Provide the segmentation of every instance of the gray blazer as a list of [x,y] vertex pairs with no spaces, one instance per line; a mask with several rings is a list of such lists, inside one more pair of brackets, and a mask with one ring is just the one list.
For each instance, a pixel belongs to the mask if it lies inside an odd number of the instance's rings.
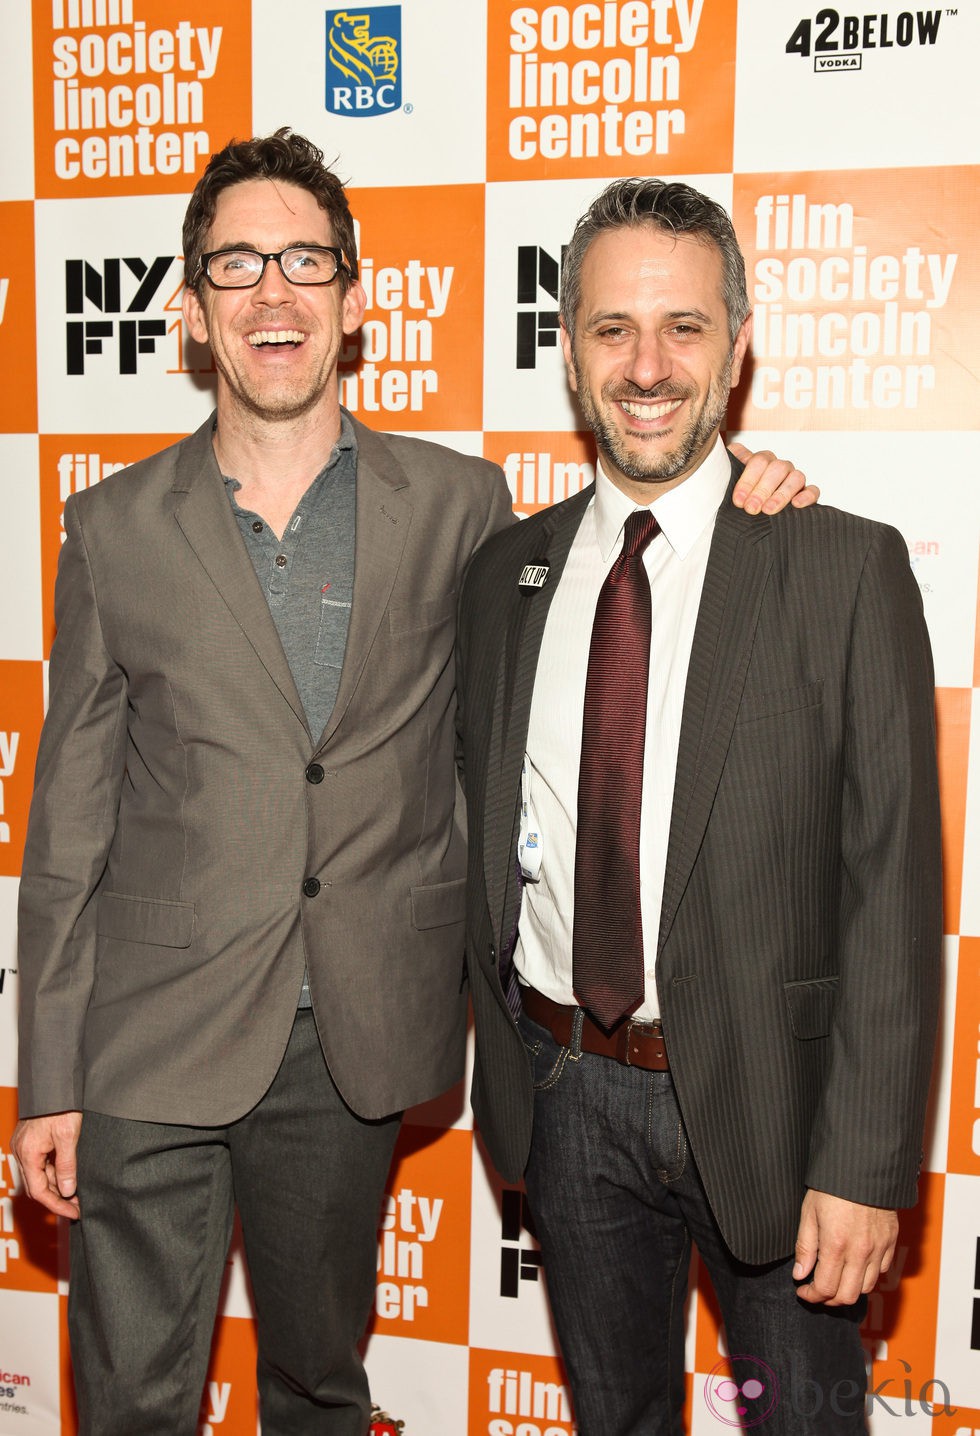
[[461,573],[474,548],[510,519],[510,498],[499,468],[426,442],[373,433],[359,424],[355,580],[348,643],[335,708],[323,734],[311,735],[270,613],[235,522],[213,454],[210,421],[184,441],[69,500],[56,596],[58,633],[50,665],[50,705],[40,747],[20,898],[21,1115],[84,1107],[123,1117],[200,1125],[224,1124],[246,1112],[266,1090],[285,1051],[306,963],[318,1028],[333,1078],[355,1112],[374,1119],[444,1091],[462,1073],[466,998],[462,986],[464,849],[455,820],[453,623]]
[[[752,519],[725,502],[718,513],[689,669],[677,766],[657,965],[658,989],[672,1072],[690,1143],[721,1231],[735,1256],[755,1264],[783,1257],[793,1249],[805,1186],[888,1209],[914,1204],[936,1018],[941,936],[940,852],[931,659],[919,594],[901,537],[893,529],[822,506]],[[496,958],[514,928],[520,900],[514,860],[520,773],[544,619],[591,489],[493,539],[473,561],[463,589],[457,652],[470,837],[467,951],[477,1032],[474,1108],[495,1163],[510,1181],[521,1177],[530,1141],[532,1094],[528,1060],[500,988]],[[531,562],[551,565],[543,590],[519,590],[520,570]]]

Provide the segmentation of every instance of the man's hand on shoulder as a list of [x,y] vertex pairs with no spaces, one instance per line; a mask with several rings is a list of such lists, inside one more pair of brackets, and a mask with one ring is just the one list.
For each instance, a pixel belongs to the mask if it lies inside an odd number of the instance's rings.
[[732,442],[729,446],[730,452],[746,466],[737,483],[733,495],[733,504],[751,515],[777,513],[788,504],[798,508],[809,506],[818,500],[820,491],[815,485],[806,485],[806,476],[788,461],[777,459],[771,451],[760,451],[753,454],[743,444]]
[[852,1304],[873,1289],[882,1273],[887,1272],[893,1259],[899,1228],[897,1212],[852,1202],[824,1192],[809,1190],[803,1201],[795,1253],[794,1280],[805,1282],[797,1290],[797,1296],[810,1303],[832,1306]]
[[11,1140],[12,1151],[18,1163],[29,1196],[57,1215],[73,1219],[80,1217],[79,1201],[76,1192],[76,1150],[82,1122],[82,1113],[77,1110],[26,1118],[18,1123]]

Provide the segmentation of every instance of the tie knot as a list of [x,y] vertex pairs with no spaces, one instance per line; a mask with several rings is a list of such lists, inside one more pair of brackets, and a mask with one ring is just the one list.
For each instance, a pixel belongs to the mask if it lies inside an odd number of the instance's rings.
[[627,560],[641,554],[647,546],[660,531],[659,523],[649,509],[640,509],[633,512],[627,519],[625,525],[622,558]]

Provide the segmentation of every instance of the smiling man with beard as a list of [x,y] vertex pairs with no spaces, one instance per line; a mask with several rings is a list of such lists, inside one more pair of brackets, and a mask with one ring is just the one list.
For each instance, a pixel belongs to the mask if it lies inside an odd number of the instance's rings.
[[936,1016],[942,924],[932,668],[920,597],[899,533],[823,506],[751,521],[728,502],[741,474],[718,435],[752,332],[743,261],[727,214],[686,184],[630,179],[611,184],[579,222],[563,260],[562,341],[569,376],[599,450],[595,487],[491,539],[470,564],[461,599],[457,652],[460,726],[469,812],[468,959],[478,1040],[472,1104],[494,1161],[508,1181],[525,1177],[581,1436],[676,1436],[683,1431],[685,1302],[692,1241],[712,1277],[725,1323],[743,1422],[777,1436],[838,1436],[865,1431],[865,1365],[858,1327],[868,1293],[893,1260],[898,1208],[914,1204]]

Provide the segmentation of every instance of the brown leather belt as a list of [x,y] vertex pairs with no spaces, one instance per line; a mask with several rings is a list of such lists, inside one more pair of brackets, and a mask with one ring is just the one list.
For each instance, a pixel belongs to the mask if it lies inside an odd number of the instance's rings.
[[[608,1034],[585,1012],[582,1026],[581,1045],[583,1051],[611,1058],[626,1065],[654,1071],[669,1072],[669,1062],[661,1022],[638,1023],[628,1019]],[[530,1019],[548,1030],[559,1045],[570,1046],[573,1020],[578,1007],[557,1004],[531,987],[522,986],[520,990],[523,1009]]]

